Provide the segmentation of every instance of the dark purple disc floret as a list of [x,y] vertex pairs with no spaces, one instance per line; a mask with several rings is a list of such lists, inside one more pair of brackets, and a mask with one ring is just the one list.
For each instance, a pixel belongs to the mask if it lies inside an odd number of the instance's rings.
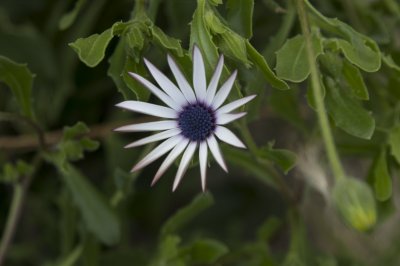
[[179,127],[182,131],[182,135],[191,140],[192,141],[203,141],[207,139],[214,131],[216,127],[216,119],[214,110],[210,107],[203,103],[197,102],[192,104],[185,106],[179,115],[178,120]]

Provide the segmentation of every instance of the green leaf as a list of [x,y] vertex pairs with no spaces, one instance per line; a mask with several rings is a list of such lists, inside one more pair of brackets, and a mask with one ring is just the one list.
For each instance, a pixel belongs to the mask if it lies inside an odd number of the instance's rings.
[[33,119],[33,112],[31,104],[31,93],[34,75],[29,70],[26,64],[20,64],[13,61],[6,57],[0,55],[0,82],[4,82],[12,91],[21,109],[21,112],[26,116]]
[[174,233],[190,221],[196,216],[204,210],[209,207],[214,203],[214,199],[210,193],[202,193],[195,198],[189,205],[181,209],[171,217],[167,221],[163,226],[161,230],[161,235],[166,236]]
[[119,221],[106,202],[98,192],[86,179],[78,170],[68,163],[59,164],[59,162],[56,167],[62,172],[63,180],[73,196],[74,201],[81,213],[84,221],[89,231],[95,235],[102,243],[109,245],[114,245],[120,240],[120,230]]
[[400,66],[394,62],[394,61],[391,55],[383,55],[382,58],[382,60],[385,64],[386,65],[390,68],[391,68],[396,71],[396,72],[400,74]]
[[214,265],[217,261],[220,258],[229,252],[227,246],[220,242],[212,239],[201,239],[197,240],[184,250],[185,255],[188,254],[190,259],[188,265]]
[[83,5],[85,4],[86,0],[77,0],[73,9],[67,13],[62,16],[59,22],[58,26],[60,30],[64,30],[68,28],[72,25],[76,18]]
[[78,122],[78,123],[71,127],[65,127],[63,133],[63,137],[58,147],[60,151],[60,160],[77,160],[82,159],[84,155],[84,151],[94,151],[99,147],[99,143],[85,136],[89,132],[89,128],[82,122]]
[[[276,72],[278,77],[282,79],[288,80],[294,82],[299,82],[303,81],[307,78],[310,73],[310,68],[307,56],[306,44],[305,39],[303,35],[299,35],[286,41],[282,48],[277,51],[277,57]],[[322,43],[321,39],[318,35],[313,33],[311,37],[313,46],[314,56],[315,62],[317,58],[323,52],[322,47]]]
[[368,37],[355,31],[354,29],[345,23],[337,19],[327,18],[311,5],[308,0],[304,0],[311,14],[313,15],[312,18],[319,27],[327,31],[340,36],[345,39],[333,39],[336,43],[337,49],[340,49],[348,60],[362,69],[367,72],[375,72],[381,67],[381,56],[379,48],[375,41]]
[[337,39],[336,42],[337,47],[342,51],[344,55],[349,61],[357,66],[363,70],[367,72],[374,72],[379,70],[381,63],[381,59],[379,53],[373,50],[368,46],[360,39],[354,38],[355,40],[351,43],[345,40]]
[[360,102],[349,95],[349,92],[340,88],[334,80],[330,78],[325,78],[325,85],[327,92],[325,99],[328,112],[334,120],[336,125],[348,133],[354,136],[365,139],[370,139],[374,133],[375,125],[375,121],[371,114],[360,105]]
[[246,46],[248,54],[249,59],[256,65],[263,75],[267,82],[268,82],[275,88],[282,90],[286,90],[290,89],[287,83],[276,76],[274,72],[271,69],[263,56],[247,41]]
[[369,100],[369,95],[368,90],[365,84],[362,76],[358,68],[354,66],[346,60],[344,60],[343,68],[342,69],[344,78],[354,93],[354,94],[358,99],[363,100]]
[[279,166],[284,172],[286,174],[295,166],[297,159],[297,155],[291,151],[283,149],[274,149],[273,146],[273,142],[268,145],[260,149],[260,156],[269,160],[273,162]]
[[376,204],[374,198],[372,191],[367,184],[354,178],[342,178],[336,182],[332,192],[332,198],[337,210],[347,224],[360,231],[364,231],[369,229],[375,225],[377,216]]
[[111,77],[117,88],[119,92],[123,95],[124,99],[138,99],[138,96],[135,91],[132,90],[128,87],[123,78],[125,70],[125,66],[127,58],[127,54],[125,50],[125,41],[124,37],[121,37],[113,53],[109,58],[108,63],[109,61],[109,67],[107,73],[108,76]]
[[392,182],[388,169],[386,158],[386,153],[384,149],[380,152],[380,153],[376,160],[374,164],[373,171],[373,185],[376,199],[380,201],[384,201],[388,200],[391,196],[392,192]]
[[233,29],[244,37],[249,39],[253,36],[252,27],[252,21],[254,5],[254,0],[228,0],[226,4],[228,11],[227,17],[228,23]]
[[138,74],[142,76],[146,76],[147,74],[145,67],[144,69],[144,65],[142,62],[138,62],[138,63],[129,56],[127,56],[125,62],[124,69],[122,73],[122,77],[124,82],[128,87],[128,88],[136,94],[136,99],[142,101],[146,101],[149,99],[150,95],[150,91],[137,81],[131,77],[128,73],[129,72],[133,72]]
[[83,249],[82,245],[79,245],[74,249],[64,258],[55,264],[55,266],[73,266],[77,264],[79,258],[81,257]]
[[8,163],[4,164],[2,173],[0,173],[0,182],[10,184],[18,182],[20,179],[26,176],[31,174],[33,170],[33,166],[21,160],[18,160],[16,164],[14,164]]
[[177,56],[182,57],[183,55],[183,50],[181,46],[180,40],[171,37],[167,35],[158,27],[153,25],[150,29],[153,37],[153,41],[161,47],[162,47],[174,52]]
[[267,173],[262,165],[256,161],[252,155],[248,152],[244,151],[240,151],[236,149],[223,149],[225,158],[240,169],[244,169],[252,174],[262,182],[274,188],[277,188],[277,185],[274,180],[273,176]]
[[99,64],[103,59],[105,55],[105,51],[108,45],[111,40],[116,34],[116,33],[121,31],[126,24],[119,22],[115,22],[112,27],[106,30],[100,34],[95,34],[90,36],[86,38],[79,38],[74,42],[69,44],[74,50],[78,55],[80,60],[90,67],[93,67]]
[[209,30],[206,26],[205,18],[206,8],[206,0],[198,0],[197,8],[194,13],[192,23],[191,21],[191,26],[190,43],[193,48],[193,44],[197,44],[202,51],[202,53],[204,60],[206,71],[207,74],[211,75],[213,69],[217,62],[218,58],[218,53],[217,48],[213,42],[211,34]]
[[390,131],[388,139],[388,143],[390,147],[391,153],[392,156],[394,157],[398,164],[400,164],[400,125],[398,124]]

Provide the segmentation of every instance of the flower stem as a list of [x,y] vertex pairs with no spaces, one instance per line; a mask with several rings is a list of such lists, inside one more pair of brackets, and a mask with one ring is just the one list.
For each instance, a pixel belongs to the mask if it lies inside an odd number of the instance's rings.
[[311,83],[315,99],[316,109],[320,127],[328,158],[330,165],[336,180],[346,177],[339,158],[334,142],[328,118],[326,111],[320,82],[318,69],[316,65],[314,53],[313,49],[312,44],[308,22],[307,14],[305,10],[304,0],[296,0],[297,6],[297,10],[301,26],[302,31],[305,38],[306,43],[307,57],[310,67]]
[[14,185],[14,189],[12,201],[9,213],[4,231],[1,241],[0,248],[0,265],[2,265],[4,261],[6,253],[11,242],[13,237],[20,214],[24,195],[22,185],[18,183]]
[[32,165],[34,166],[34,170],[29,174],[23,178],[23,180],[15,183],[14,188],[12,200],[9,213],[7,219],[5,228],[1,239],[0,248],[0,266],[4,264],[5,257],[12,240],[15,233],[16,227],[20,217],[24,201],[25,196],[29,186],[36,171],[39,167],[42,162],[42,156],[38,153],[33,160]]

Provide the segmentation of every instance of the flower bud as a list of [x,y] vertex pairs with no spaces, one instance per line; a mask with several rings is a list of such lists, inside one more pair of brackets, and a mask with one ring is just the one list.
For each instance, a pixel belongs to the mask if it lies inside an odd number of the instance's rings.
[[354,178],[345,178],[336,182],[332,195],[333,201],[337,210],[348,225],[360,231],[364,231],[370,229],[376,222],[376,205],[372,191],[367,184]]

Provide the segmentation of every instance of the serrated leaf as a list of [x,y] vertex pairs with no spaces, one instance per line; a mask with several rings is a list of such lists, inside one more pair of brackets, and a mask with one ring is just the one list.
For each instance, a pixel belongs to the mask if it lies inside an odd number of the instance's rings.
[[[294,82],[299,82],[303,81],[307,78],[310,73],[310,68],[307,56],[306,44],[305,39],[303,35],[299,35],[286,41],[282,48],[277,51],[277,57],[276,72],[278,77],[282,79],[288,80]],[[315,62],[317,58],[323,51],[321,37],[320,39],[316,33],[311,35],[312,40],[314,57]]]
[[388,141],[389,147],[390,145],[391,154],[400,165],[400,125],[396,125],[390,132],[389,134]]
[[392,192],[392,182],[388,169],[388,167],[386,159],[386,154],[385,150],[382,150],[378,156],[375,162],[373,170],[373,185],[376,199],[380,201],[384,201],[388,200],[391,196]]
[[26,64],[20,64],[15,62],[4,56],[0,56],[0,82],[4,82],[12,91],[21,109],[22,114],[30,118],[33,118],[33,112],[31,104],[31,93],[34,75],[31,73]]
[[74,50],[78,55],[80,60],[90,67],[93,67],[99,64],[103,59],[105,55],[105,51],[109,43],[117,32],[120,32],[125,24],[121,22],[115,22],[112,27],[106,30],[100,34],[94,34],[86,38],[79,38],[74,42],[69,44]]
[[158,45],[173,52],[180,57],[184,56],[183,55],[183,50],[181,46],[180,40],[171,37],[167,35],[158,27],[153,25],[150,29],[153,37],[153,42],[154,42]]
[[248,58],[254,63],[261,72],[268,83],[275,88],[282,90],[286,90],[290,89],[290,88],[287,83],[276,76],[276,75],[271,69],[263,56],[251,45],[249,41],[246,41],[246,49],[248,54]]
[[171,217],[167,221],[163,226],[161,230],[161,235],[166,236],[174,233],[182,227],[200,213],[204,210],[209,207],[214,203],[214,199],[210,193],[203,193],[194,198],[193,201],[188,205],[181,209]]
[[325,99],[327,110],[335,122],[336,125],[348,133],[354,136],[365,139],[370,139],[374,133],[375,125],[375,121],[369,112],[362,107],[359,101],[349,95],[349,92],[340,88],[335,81],[330,78],[325,78],[325,86],[327,91]]
[[361,100],[369,100],[369,95],[368,90],[364,82],[364,80],[358,68],[354,66],[346,60],[344,60],[342,71],[343,71],[343,75],[348,85],[349,85],[353,92],[356,97]]
[[227,246],[220,242],[212,239],[199,239],[190,245],[185,252],[189,254],[190,258],[189,265],[213,265],[219,258],[223,256],[229,252]]
[[62,16],[59,22],[58,26],[60,30],[64,30],[68,28],[72,25],[76,18],[83,5],[85,4],[86,0],[77,0],[73,9],[67,13]]
[[297,155],[291,151],[290,150],[280,149],[275,149],[271,146],[273,145],[268,145],[260,150],[260,156],[261,156],[273,162],[279,166],[284,172],[286,174],[295,166],[297,159]]
[[86,179],[78,170],[68,163],[63,163],[57,165],[63,177],[63,180],[73,196],[74,201],[81,213],[84,221],[89,231],[95,235],[102,243],[109,245],[114,245],[120,240],[120,228],[118,220],[116,216],[112,211],[106,202],[98,192]]
[[202,53],[204,60],[207,75],[211,75],[213,69],[217,62],[218,58],[218,53],[217,48],[213,42],[211,34],[206,26],[205,17],[206,10],[205,9],[206,0],[198,0],[197,8],[195,10],[191,24],[190,44],[193,48],[193,44],[197,44],[202,51]]
[[244,37],[249,39],[253,36],[252,27],[252,23],[254,4],[254,0],[228,0],[226,4],[228,10],[227,17],[228,23],[233,29]]

